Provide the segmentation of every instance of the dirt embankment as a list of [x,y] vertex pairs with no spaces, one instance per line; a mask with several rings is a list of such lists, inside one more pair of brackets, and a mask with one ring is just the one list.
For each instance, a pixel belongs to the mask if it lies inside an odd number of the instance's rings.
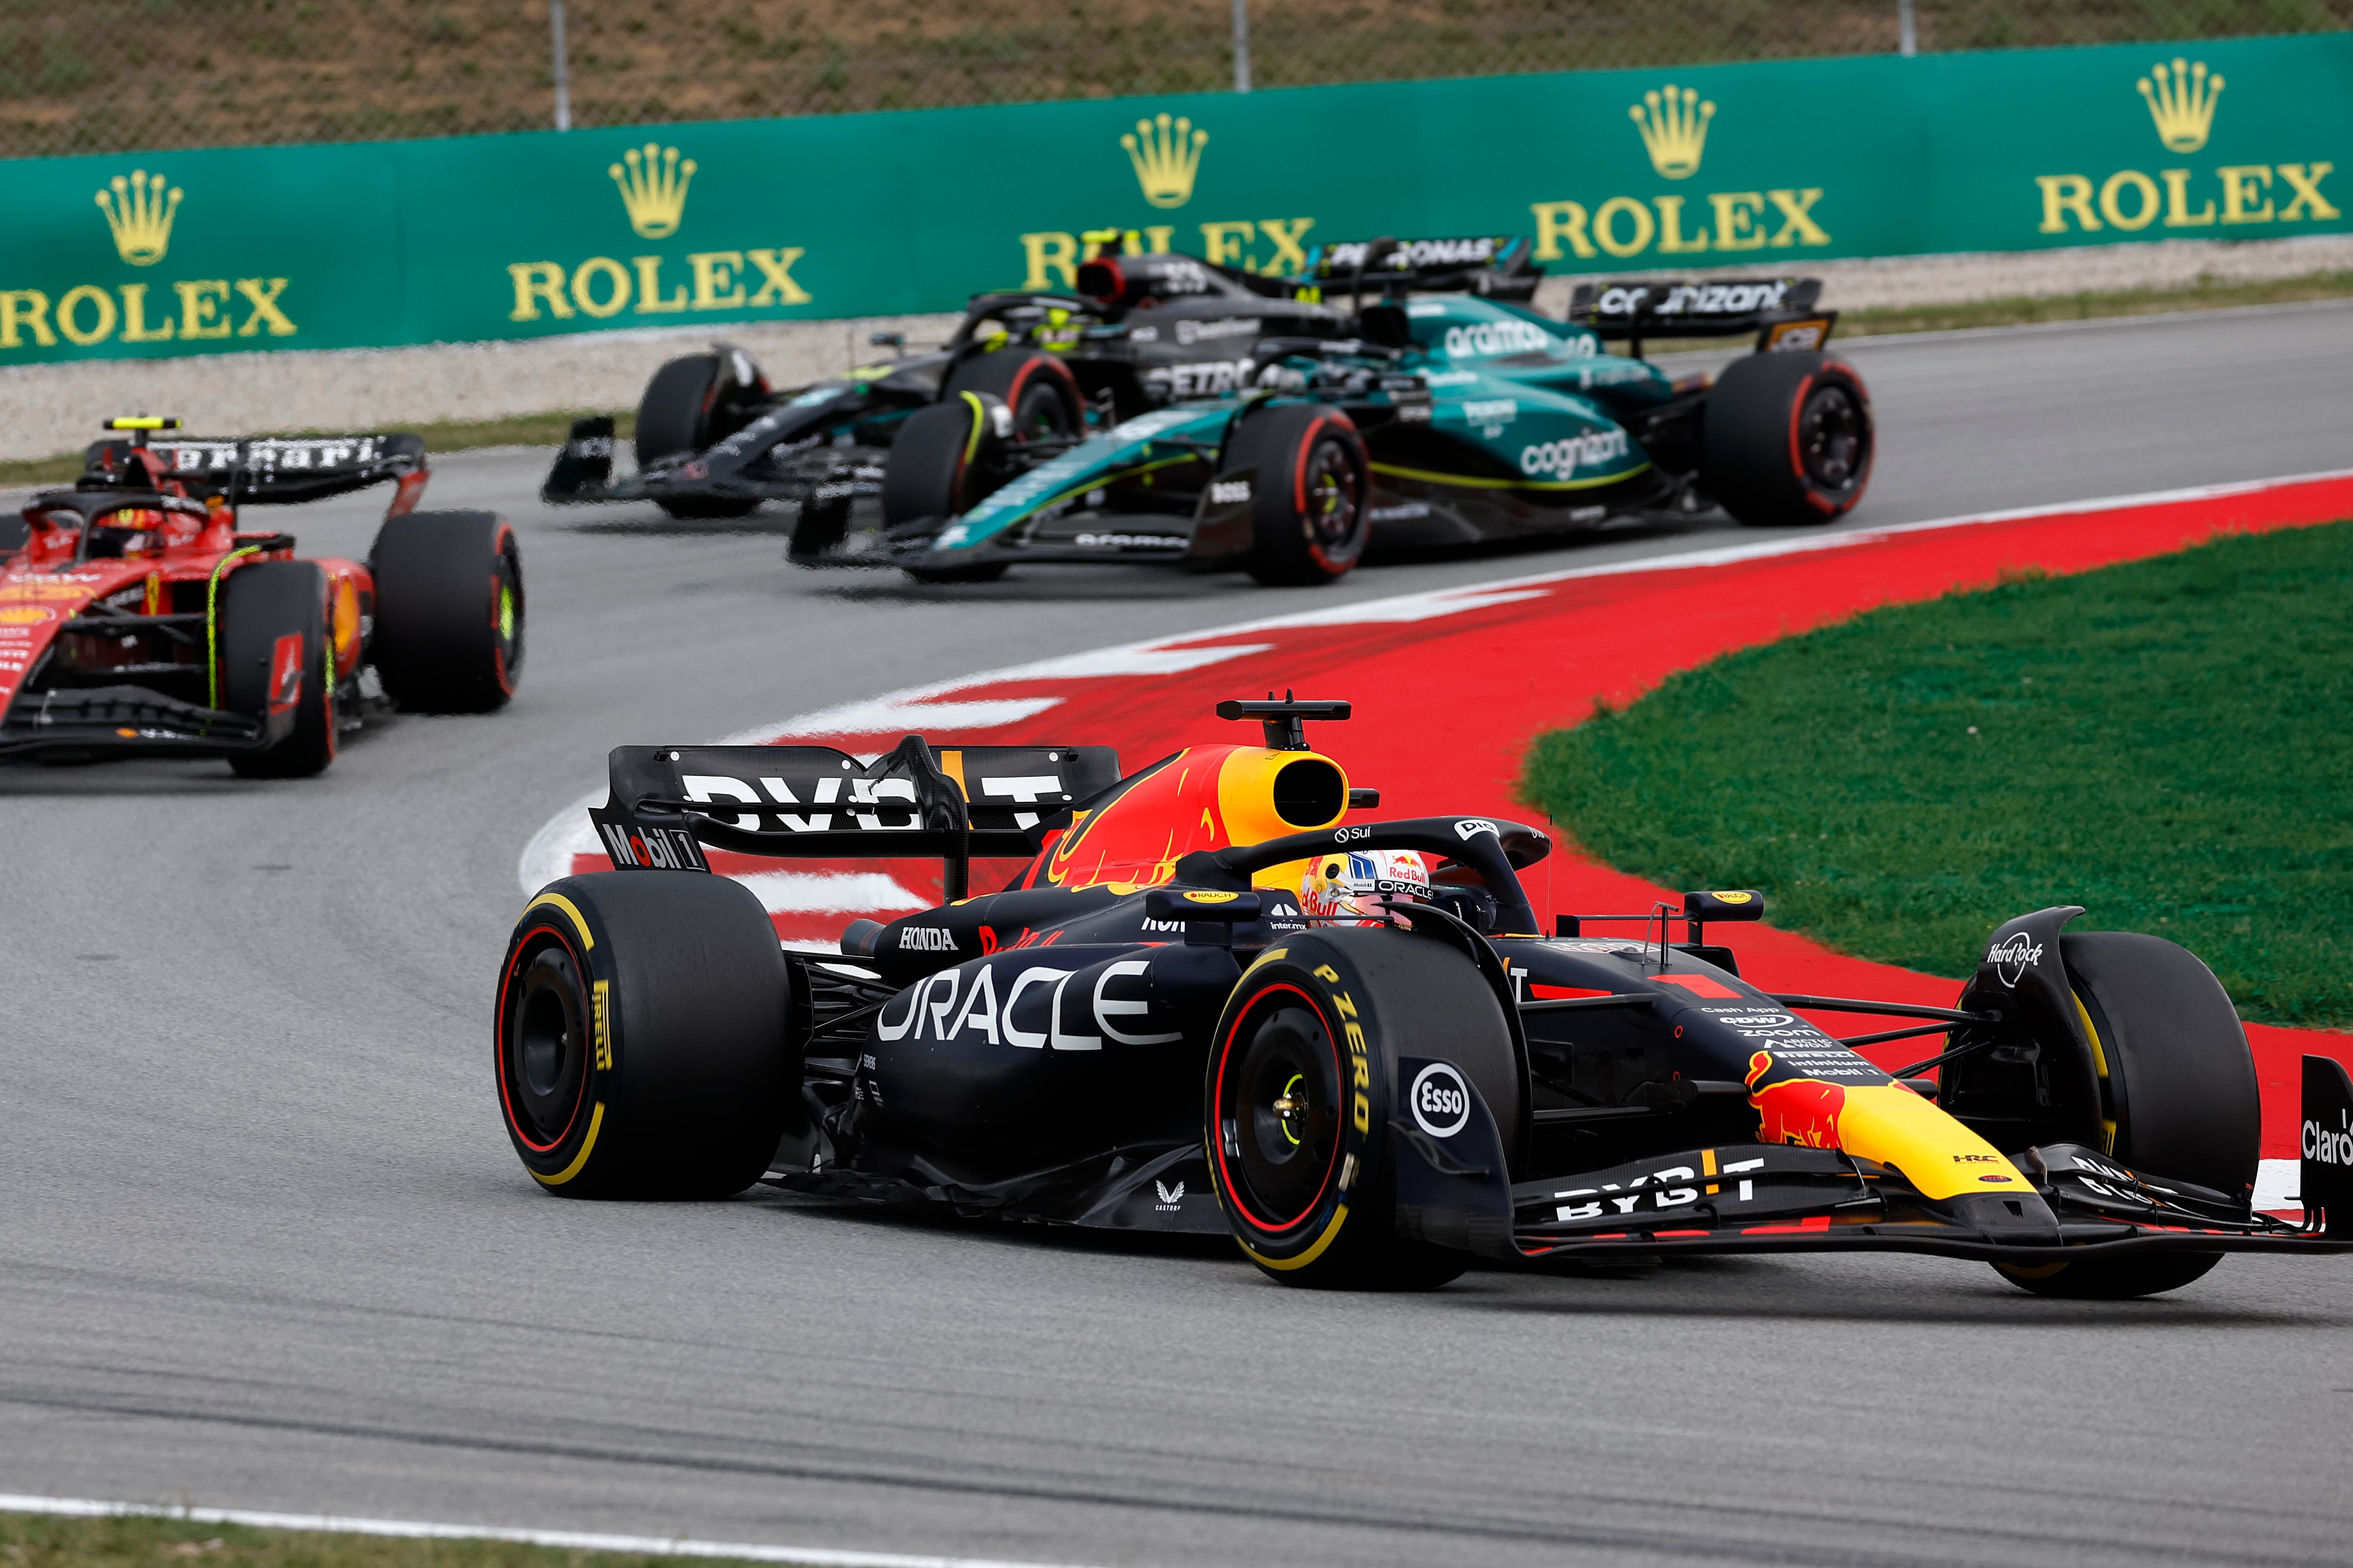
[[[0,0],[0,157],[174,147],[464,134],[544,128],[555,99],[546,0]],[[1229,0],[568,0],[566,10],[574,122],[592,126],[1222,89],[1231,83]],[[1894,0],[1251,0],[1253,75],[1260,86],[1886,52],[1897,47]],[[2353,0],[2280,0],[2266,5],[2192,6],[2184,0],[1919,0],[1921,46],[1931,51],[2353,27]]]

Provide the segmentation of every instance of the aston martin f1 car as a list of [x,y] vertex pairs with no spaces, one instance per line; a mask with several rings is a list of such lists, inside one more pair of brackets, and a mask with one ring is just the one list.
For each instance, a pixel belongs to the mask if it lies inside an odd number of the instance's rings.
[[[1231,1235],[1259,1268],[1288,1285],[1434,1287],[1478,1260],[1635,1259],[1682,1252],[1905,1251],[1988,1261],[2028,1291],[2127,1298],[2187,1285],[2232,1251],[2323,1254],[2353,1249],[2353,1083],[2336,1061],[2306,1058],[2302,1224],[2253,1210],[2259,1093],[2246,1040],[2226,994],[2194,954],[2151,935],[2066,931],[2073,906],[2006,921],[1949,1008],[1767,992],[1746,981],[1721,931],[1764,910],[1756,890],[1697,891],[1647,916],[1566,918],[1546,937],[1518,876],[1550,848],[1536,828],[1475,816],[1355,820],[1376,798],[1304,742],[1305,720],[1346,718],[1345,702],[1221,703],[1220,716],[1261,721],[1263,744],[1197,744],[1129,775],[1106,747],[936,745],[912,735],[871,764],[822,747],[624,746],[612,752],[608,800],[591,814],[615,869],[551,882],[523,910],[499,971],[492,1037],[495,1088],[513,1150],[545,1191],[565,1196],[716,1198],[753,1186],[1083,1226]],[[781,858],[940,857],[947,902],[889,922],[850,921],[834,954],[785,952],[752,891],[709,870],[705,848]],[[1896,1015],[1918,1025],[1843,1040],[1813,1026],[1800,1011]],[[1370,904],[1320,901],[1365,863],[1410,859]],[[1854,1048],[1912,1035],[1941,1041],[1893,1074]],[[1001,891],[966,897],[976,858],[1020,863]]]
[[[513,529],[491,512],[414,510],[428,475],[424,440],[411,433],[234,439],[153,438],[180,422],[143,416],[109,421],[117,436],[93,443],[76,487],[37,493],[23,509],[23,537],[0,563],[0,755],[62,760],[136,753],[223,756],[245,776],[314,775],[332,762],[341,734],[385,700],[412,710],[480,711],[501,706],[513,690],[523,654],[523,589]],[[333,496],[384,482],[395,491],[367,562],[298,558],[290,534],[241,528],[240,508]]]
[[[1365,244],[1309,247],[1302,274],[1279,279],[1176,254],[1123,254],[1117,268],[1081,275],[1079,290],[990,292],[974,297],[948,344],[936,352],[905,354],[903,335],[877,335],[898,357],[804,387],[777,392],[746,353],[726,344],[667,362],[649,381],[639,405],[634,437],[635,475],[614,478],[615,426],[609,416],[577,420],[542,490],[549,502],[650,500],[681,519],[744,516],[767,500],[797,503],[791,557],[816,565],[839,551],[857,500],[881,495],[883,456],[908,418],[922,408],[973,394],[1005,410],[1005,441],[1066,440],[1176,400],[1233,392],[1252,366],[1252,344],[1267,333],[1310,338],[1342,334],[1347,316],[1323,300],[1327,289],[1346,285],[1453,287],[1506,300],[1529,300],[1540,277],[1527,240],[1476,237],[1371,252]],[[1122,248],[1122,237],[1107,231],[1089,236],[1091,247]]]
[[[1580,528],[1658,510],[1698,511],[1718,503],[1745,524],[1819,524],[1852,510],[1868,485],[1875,445],[1870,401],[1853,367],[1821,351],[1836,318],[1817,309],[1819,283],[1793,279],[1579,289],[1566,323],[1507,300],[1374,274],[1395,295],[1348,315],[1348,336],[1263,336],[1235,366],[1236,392],[1151,410],[1085,438],[1020,439],[1013,411],[982,395],[950,399],[911,416],[887,458],[881,489],[885,539],[898,562],[921,579],[981,581],[1020,561],[1155,560],[1205,569],[1242,567],[1265,583],[1315,584],[1343,575],[1367,550],[1469,542]],[[1715,377],[1671,378],[1638,355],[1643,337],[1754,334],[1758,349]],[[1108,256],[1080,269],[1082,293],[1115,293],[1131,258]],[[1632,357],[1602,352],[1611,338],[1628,340]]]

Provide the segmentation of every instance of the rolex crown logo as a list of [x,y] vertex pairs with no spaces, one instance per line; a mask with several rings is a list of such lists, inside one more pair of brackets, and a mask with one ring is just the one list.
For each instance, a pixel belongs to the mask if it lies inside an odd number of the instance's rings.
[[2136,84],[2148,107],[2156,129],[2167,149],[2179,153],[2192,153],[2203,148],[2208,139],[2219,96],[2226,82],[2220,74],[2210,76],[2204,61],[2192,65],[2177,57],[2169,68],[2161,62]]
[[631,148],[624,153],[623,163],[610,165],[607,172],[618,188],[633,229],[641,238],[657,239],[673,235],[680,226],[690,184],[698,165],[692,158],[682,161],[677,147],[663,148],[650,142],[641,150]]
[[167,182],[162,175],[152,178],[140,169],[127,178],[116,174],[110,183],[111,188],[97,192],[95,201],[106,216],[115,245],[123,260],[134,266],[151,266],[165,256],[175,212],[185,194],[178,186],[166,189]]
[[1716,109],[1713,101],[1700,101],[1698,92],[1669,84],[1664,89],[1645,91],[1642,102],[1630,107],[1629,117],[1637,124],[1653,166],[1661,176],[1675,180],[1686,178],[1699,170],[1709,123]]
[[1183,205],[1191,197],[1203,148],[1209,139],[1208,132],[1195,129],[1187,117],[1173,118],[1164,111],[1153,119],[1137,121],[1134,133],[1123,134],[1119,141],[1129,155],[1145,197],[1154,206],[1170,208]]

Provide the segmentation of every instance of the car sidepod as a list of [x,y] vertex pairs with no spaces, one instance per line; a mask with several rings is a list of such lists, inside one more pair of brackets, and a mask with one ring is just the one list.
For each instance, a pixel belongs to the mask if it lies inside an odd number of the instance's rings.
[[[826,1131],[838,1186],[933,1188],[976,1209],[1113,1226],[1219,1233],[1223,1228],[1202,1172],[1198,1093],[1205,1037],[1240,972],[1229,950],[1201,944],[1077,943],[1009,948],[935,971],[906,986],[876,1010],[857,1058],[847,1103],[830,1113]],[[920,920],[894,925],[882,939],[890,945],[951,943],[945,928]],[[821,1172],[786,1185],[828,1185]]]

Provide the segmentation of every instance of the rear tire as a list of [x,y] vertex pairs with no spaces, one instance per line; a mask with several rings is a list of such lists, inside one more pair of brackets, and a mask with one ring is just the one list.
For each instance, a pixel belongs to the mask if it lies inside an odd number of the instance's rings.
[[1314,1289],[1423,1289],[1443,1285],[1468,1268],[1471,1256],[1398,1235],[1389,1133],[1400,1055],[1442,1055],[1461,1068],[1502,1129],[1516,1126],[1524,1087],[1509,1026],[1486,979],[1461,952],[1438,941],[1388,930],[1334,928],[1292,936],[1282,957],[1255,965],[1229,1000],[1212,1041],[1205,1084],[1211,1183],[1237,1242],[1264,1274],[1285,1285]]
[[[2195,954],[2166,939],[2130,932],[2084,932],[2062,935],[2061,952],[2095,1045],[2106,1148],[2119,1162],[2157,1177],[2171,1176],[2235,1196],[2252,1192],[2261,1147],[2260,1090],[2245,1032],[2224,989]],[[2121,1300],[2174,1289],[2198,1279],[2221,1260],[2219,1253],[2187,1253],[2034,1267],[1994,1266],[2006,1279],[2036,1294],[2069,1299]]]
[[1736,520],[1755,527],[1823,523],[1852,510],[1865,493],[1875,453],[1875,431],[1867,394],[1853,368],[1818,353],[1778,353],[1752,355],[1735,362],[1715,383],[1704,404],[1702,474],[1705,487]]
[[[978,402],[978,395],[960,395],[918,410],[902,424],[886,459],[881,499],[885,536],[902,540],[919,533],[925,536],[967,509],[991,488],[991,476],[1000,468],[999,444],[986,404]],[[909,576],[923,583],[970,583],[993,581],[1004,575],[1005,562],[944,568],[906,567]]]
[[757,1182],[775,1152],[800,1080],[800,1043],[793,1037],[794,981],[765,911],[741,884],[706,873],[632,870],[565,878],[541,890],[518,921],[501,973],[494,1023],[494,1065],[503,1120],[516,1152],[538,1183],[557,1196],[625,1198],[723,1198]]
[[525,608],[518,547],[512,526],[501,517],[487,511],[417,512],[387,520],[376,537],[370,558],[376,595],[373,660],[388,693],[404,710],[438,712],[483,712],[503,706],[513,694],[524,652]]
[[1268,585],[1314,585],[1335,581],[1352,569],[1363,553],[1369,531],[1368,489],[1369,462],[1360,436],[1344,412],[1321,405],[1293,405],[1244,414],[1221,458],[1220,471],[1252,470],[1253,541],[1244,564],[1252,578]]
[[269,561],[233,569],[221,587],[218,602],[222,703],[228,710],[267,718],[285,693],[271,690],[279,641],[289,635],[301,637],[300,677],[290,730],[266,750],[231,754],[230,766],[240,776],[262,778],[307,777],[322,772],[337,751],[337,713],[332,646],[328,634],[327,579],[320,567],[310,562]]
[[[662,365],[649,382],[638,408],[634,444],[639,471],[661,458],[702,451],[733,432],[722,397],[726,389],[723,357],[714,352],[677,358]],[[759,500],[693,498],[662,498],[657,503],[671,516],[682,519],[718,519],[746,516],[757,508]]]

